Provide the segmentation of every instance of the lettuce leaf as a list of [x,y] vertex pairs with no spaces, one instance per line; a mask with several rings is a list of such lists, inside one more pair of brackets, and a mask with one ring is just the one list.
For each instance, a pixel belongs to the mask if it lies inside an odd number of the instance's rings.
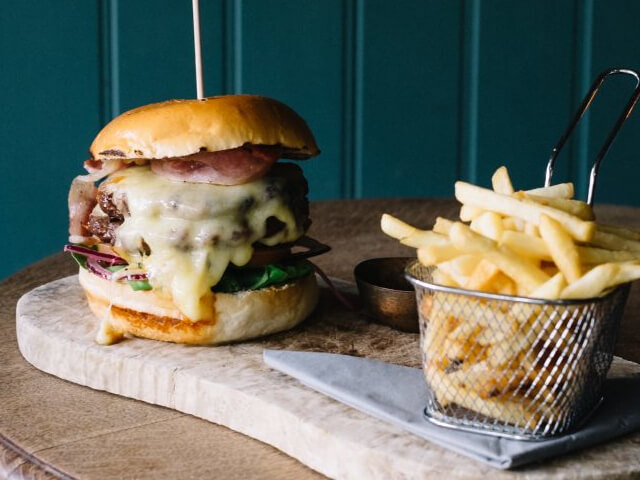
[[239,268],[230,266],[225,272],[221,280],[216,285],[212,287],[212,291],[218,293],[234,293],[245,290],[257,290],[268,287],[280,285],[308,275],[313,271],[313,265],[307,261],[302,261],[289,264],[274,264],[256,268]]

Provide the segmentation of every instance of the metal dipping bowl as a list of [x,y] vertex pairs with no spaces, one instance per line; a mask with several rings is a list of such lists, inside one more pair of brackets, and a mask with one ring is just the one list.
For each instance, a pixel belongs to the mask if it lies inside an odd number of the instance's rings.
[[408,263],[416,259],[408,257],[390,257],[388,258],[373,258],[360,263],[354,268],[354,273],[364,314],[383,324],[402,331],[417,333],[419,329],[415,291],[412,286],[404,276],[404,270]]

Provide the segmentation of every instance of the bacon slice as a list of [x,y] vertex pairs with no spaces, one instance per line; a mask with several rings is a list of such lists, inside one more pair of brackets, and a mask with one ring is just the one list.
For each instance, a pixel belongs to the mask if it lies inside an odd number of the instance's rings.
[[221,185],[237,185],[249,182],[265,175],[271,166],[282,155],[282,148],[278,146],[252,145],[246,145],[237,148],[216,152],[203,152],[183,157],[177,157],[169,159],[157,159],[151,160],[151,168],[154,173],[178,181],[198,183],[207,183]]
[[88,231],[85,226],[89,219],[91,213],[97,202],[97,196],[98,190],[94,183],[100,180],[125,166],[120,160],[99,163],[97,164],[89,164],[85,163],[85,167],[90,173],[86,175],[76,176],[72,182],[68,197],[69,215],[69,241],[73,243],[82,243],[87,240]]

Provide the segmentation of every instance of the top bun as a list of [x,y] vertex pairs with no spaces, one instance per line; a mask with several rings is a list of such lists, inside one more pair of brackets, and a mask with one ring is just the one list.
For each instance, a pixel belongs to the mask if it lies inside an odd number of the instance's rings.
[[156,159],[185,156],[204,151],[214,152],[236,148],[247,143],[257,145],[279,145],[283,147],[283,158],[304,159],[317,155],[319,151],[312,133],[304,120],[292,109],[280,102],[266,97],[251,95],[229,95],[205,98],[201,100],[174,100],[142,106],[124,113],[114,119],[102,129],[91,145],[90,152],[93,158],[101,160],[118,159]]

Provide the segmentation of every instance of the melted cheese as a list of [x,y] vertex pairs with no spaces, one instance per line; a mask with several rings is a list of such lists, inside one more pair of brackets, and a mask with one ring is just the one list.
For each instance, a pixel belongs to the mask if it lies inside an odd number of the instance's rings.
[[[296,240],[303,234],[302,227],[297,224],[293,214],[280,193],[283,180],[267,177],[243,185],[223,186],[178,182],[153,174],[147,166],[128,168],[113,175],[104,187],[113,197],[113,201],[125,215],[125,220],[117,230],[115,248],[131,264],[138,264],[146,270],[154,290],[171,295],[174,302],[188,320],[210,319],[213,313],[211,287],[217,284],[230,262],[240,267],[249,261],[253,253],[252,244],[258,241],[269,246]],[[266,239],[266,220],[273,216],[285,225],[281,231]]]

